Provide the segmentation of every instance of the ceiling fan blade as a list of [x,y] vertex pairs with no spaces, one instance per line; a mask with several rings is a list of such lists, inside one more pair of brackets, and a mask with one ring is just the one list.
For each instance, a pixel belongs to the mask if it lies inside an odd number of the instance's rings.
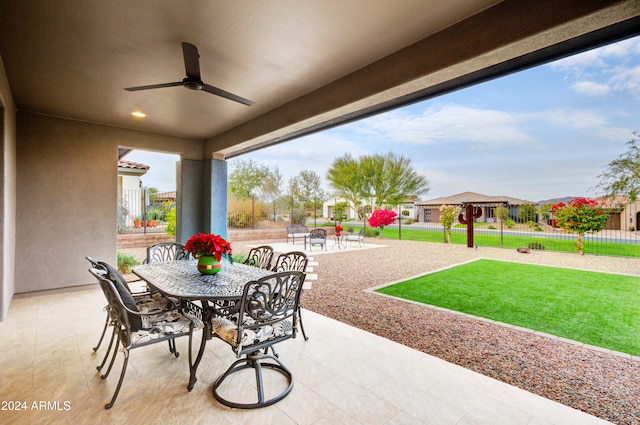
[[231,100],[241,103],[248,106],[251,106],[255,104],[255,102],[241,97],[208,84],[204,84],[202,90],[212,94],[220,96],[225,98]]
[[198,51],[196,46],[190,43],[182,42],[183,54],[185,66],[186,76],[189,78],[200,80],[201,79],[199,61],[199,56]]
[[133,87],[125,88],[125,90],[130,91],[135,91],[153,89],[161,88],[178,86],[182,86],[184,82],[180,81],[179,82],[175,82],[159,84],[142,86]]

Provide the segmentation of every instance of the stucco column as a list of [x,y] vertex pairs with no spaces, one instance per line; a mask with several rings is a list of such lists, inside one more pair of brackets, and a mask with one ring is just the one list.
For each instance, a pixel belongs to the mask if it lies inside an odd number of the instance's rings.
[[224,160],[215,160],[211,160],[210,173],[210,185],[209,204],[210,208],[209,213],[209,232],[215,234],[219,234],[222,238],[227,239],[227,162]]
[[177,193],[176,242],[185,243],[191,235],[202,232],[218,234],[227,239],[227,162],[223,160],[181,160],[177,167]]

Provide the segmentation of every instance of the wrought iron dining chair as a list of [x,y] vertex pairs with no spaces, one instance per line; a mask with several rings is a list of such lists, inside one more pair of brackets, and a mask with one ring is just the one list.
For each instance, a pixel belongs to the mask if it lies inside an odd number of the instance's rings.
[[[120,279],[122,283],[134,296],[134,298],[139,296],[142,297],[147,295],[147,292],[139,293],[133,293],[127,282],[121,274],[111,266],[95,258],[88,256],[84,257],[88,260],[93,268],[107,267],[110,270],[111,274]],[[110,324],[110,317],[108,311],[108,305],[104,307],[107,313],[104,327],[98,342],[93,348],[93,352],[97,352],[101,345],[104,339],[107,330]],[[108,348],[106,356],[107,356],[111,348]],[[101,366],[97,369],[100,370]]]
[[[247,409],[269,406],[285,398],[293,389],[293,377],[291,371],[274,355],[268,355],[268,348],[296,336],[296,314],[305,274],[297,271],[279,272],[245,284],[236,322],[220,317],[212,319],[212,333],[230,345],[238,358],[215,382],[213,389],[214,398],[223,405],[234,408]],[[247,368],[255,369],[257,401],[253,403],[243,403],[229,400],[221,394],[221,386],[229,375]],[[266,400],[263,376],[264,369],[274,370],[284,375],[288,383],[287,389]],[[273,394],[274,390],[268,392]]]
[[275,272],[288,271],[295,271],[306,272],[306,269],[308,261],[308,256],[304,252],[298,251],[293,251],[281,254],[277,257],[274,265],[271,270]]
[[161,242],[148,247],[147,250],[147,256],[143,263],[155,263],[190,259],[190,253],[184,250],[184,245],[176,242]]
[[[137,304],[127,289],[120,282],[111,279],[105,267],[89,269],[90,273],[97,279],[109,305],[108,311],[114,327],[114,334],[117,338],[112,357],[106,372],[99,377],[105,380],[110,374],[118,352],[122,351],[124,357],[120,377],[110,402],[105,405],[105,409],[110,409],[116,401],[124,379],[131,350],[152,344],[172,340],[174,349],[173,353],[177,358],[179,354],[175,349],[175,339],[184,336],[189,336],[189,366],[191,370],[193,364],[192,357],[192,338],[194,330],[204,328],[201,320],[187,312],[180,306],[165,310],[153,310]],[[119,345],[123,346],[121,350],[117,350]]]
[[272,269],[271,268],[271,263],[274,255],[274,251],[272,247],[267,245],[264,245],[253,248],[251,248],[249,252],[247,257],[243,263],[244,264],[268,270]]
[[[276,272],[289,271],[298,271],[304,273],[305,279],[308,262],[308,257],[304,252],[296,251],[280,254],[277,258],[272,271]],[[308,340],[303,324],[301,313],[302,305],[301,301],[298,305],[298,309],[296,313],[298,317],[297,323],[298,322],[305,341]]]
[[[129,286],[126,280],[118,270],[106,262],[87,256],[86,258],[90,263],[92,268],[105,270],[108,278],[117,283],[119,288],[127,292],[132,299],[137,308],[149,311],[161,311],[174,309],[178,304],[159,293],[152,293],[147,291],[141,292],[133,292]],[[108,358],[115,340],[117,330],[113,321],[109,303],[104,308],[107,313],[104,327],[100,338],[97,345],[93,347],[93,351],[97,352],[103,340],[107,330],[110,325],[114,327],[108,347],[103,359],[97,367],[98,372],[103,368]],[[174,341],[169,341],[169,350],[172,354],[177,355]]]
[[311,230],[306,240],[309,245],[309,249],[312,250],[313,245],[319,245],[326,250],[327,249],[326,244],[327,230],[319,228],[316,228]]

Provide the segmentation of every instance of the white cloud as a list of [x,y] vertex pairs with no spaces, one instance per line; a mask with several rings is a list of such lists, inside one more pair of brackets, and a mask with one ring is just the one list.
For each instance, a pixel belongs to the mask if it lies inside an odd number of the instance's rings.
[[615,90],[621,92],[625,92],[636,98],[640,99],[640,66],[635,66],[637,67],[626,69],[622,69],[611,78],[611,82]]
[[365,152],[359,143],[325,132],[310,135],[288,142],[283,143],[248,154],[241,156],[243,160],[252,159],[262,165],[272,167],[277,166],[282,176],[285,184],[293,177],[297,175],[303,170],[314,171],[324,180],[326,176],[326,172],[335,158],[347,152],[358,155]]
[[393,111],[365,121],[360,125],[365,125],[378,134],[397,143],[420,145],[437,144],[444,142],[459,141],[485,145],[497,145],[530,143],[536,140],[521,129],[520,124],[528,119],[526,115],[490,109],[481,109],[452,104],[427,108],[421,115],[415,115],[405,111]]
[[637,37],[591,50],[562,59],[548,65],[554,69],[578,77],[585,74],[590,70],[601,70],[610,67],[611,61],[619,62],[619,60],[631,57],[640,53],[640,37]]
[[636,98],[640,98],[640,65],[636,65],[640,54],[640,37],[635,37],[563,59],[550,64],[551,68],[566,74],[569,79],[575,78],[579,80],[572,84],[572,89],[577,93],[589,96],[597,96],[607,94],[612,90],[619,93],[628,94]]
[[610,90],[609,86],[605,84],[601,84],[591,81],[581,81],[573,84],[571,87],[575,92],[588,96],[602,96],[608,94]]
[[587,129],[591,131],[595,129],[601,129],[606,127],[608,123],[607,117],[598,111],[579,109],[571,109],[565,108],[563,109],[555,109],[545,111],[535,114],[540,120],[545,121],[567,129]]

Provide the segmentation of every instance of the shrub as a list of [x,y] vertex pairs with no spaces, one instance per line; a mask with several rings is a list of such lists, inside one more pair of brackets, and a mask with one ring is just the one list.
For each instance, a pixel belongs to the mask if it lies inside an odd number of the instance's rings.
[[409,225],[413,223],[414,221],[414,220],[410,218],[405,220],[405,224]]
[[118,251],[117,260],[118,267],[118,271],[123,274],[127,274],[131,272],[131,268],[139,264],[139,262],[133,256],[122,251]]
[[509,218],[504,221],[505,226],[508,228],[513,228],[515,225],[516,224],[514,220]]
[[545,246],[541,243],[537,242],[531,242],[527,245],[530,249],[539,250],[545,250]]
[[175,236],[176,234],[176,208],[174,207],[173,206],[165,216],[165,219],[167,223],[165,230],[168,235]]
[[250,226],[250,217],[245,214],[246,213],[240,212],[228,212],[228,226],[231,228],[246,228]]
[[378,229],[377,228],[367,227],[365,231],[365,236],[368,237],[375,237],[379,236],[380,233]]
[[452,243],[451,234],[451,228],[457,217],[460,211],[459,207],[452,205],[441,205],[439,208],[440,213],[439,222],[443,225],[444,229],[444,243]]
[[489,224],[487,228],[492,230],[496,230],[497,229],[496,226],[495,226],[491,224],[490,226]]
[[231,257],[233,263],[242,263],[246,260],[247,256],[247,254],[245,253],[238,253],[236,254],[232,254]]
[[252,222],[252,215],[255,223],[267,217],[267,209],[264,203],[250,198],[240,198],[231,194],[228,199],[228,214],[227,218],[229,227],[242,228],[250,226]]

